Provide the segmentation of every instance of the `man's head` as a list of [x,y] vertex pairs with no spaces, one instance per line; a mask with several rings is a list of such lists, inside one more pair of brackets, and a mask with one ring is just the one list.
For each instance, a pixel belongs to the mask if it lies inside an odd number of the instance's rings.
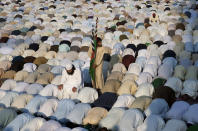
[[102,47],[102,39],[99,37],[97,37],[97,47]]
[[68,63],[66,65],[66,70],[69,75],[72,75],[73,74],[75,69],[73,65],[74,64]]

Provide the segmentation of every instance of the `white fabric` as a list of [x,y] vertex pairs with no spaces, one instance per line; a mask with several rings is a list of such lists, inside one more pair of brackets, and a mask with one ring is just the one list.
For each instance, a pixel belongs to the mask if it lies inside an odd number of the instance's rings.
[[146,57],[148,59],[150,56],[149,52],[145,49],[142,49],[138,51],[138,57]]
[[186,69],[190,67],[190,65],[191,67],[193,63],[192,60],[184,58],[180,58],[182,59],[179,59],[179,64],[185,67]]
[[72,64],[71,63],[67,63],[65,67],[67,71],[68,70],[71,70],[72,68]]
[[14,91],[19,92],[24,92],[29,85],[28,83],[23,82],[20,82],[16,83],[16,87],[12,90]]
[[157,115],[151,115],[147,117],[144,121],[144,123],[137,128],[137,131],[160,131],[164,128],[165,124],[164,120],[159,116]]
[[132,95],[126,94],[125,94],[118,96],[118,97],[116,101],[113,106],[114,107],[124,107],[122,108],[126,107],[130,107],[133,102],[135,99]]
[[177,119],[181,120],[183,115],[188,109],[190,106],[187,102],[183,101],[177,101],[175,102],[174,102],[170,109],[166,114],[166,118],[169,119]]
[[186,79],[185,78],[185,75],[186,71],[185,67],[181,65],[177,65],[174,70],[174,77],[176,77],[182,80]]
[[98,92],[93,88],[87,87],[85,87],[81,89],[78,95],[78,100],[79,100],[83,103],[93,103],[97,98],[98,100]]
[[[76,68],[73,74],[71,75],[69,75],[65,69],[63,70],[62,74],[61,83],[59,84],[63,84],[63,89],[64,95],[63,93],[63,98],[70,98],[74,99],[77,98],[77,94],[79,91],[83,86],[83,75],[80,69],[81,68]],[[77,88],[77,92],[74,93],[72,90],[73,87],[76,87]]]
[[143,114],[137,109],[130,109],[126,111],[125,112],[121,118],[119,124],[118,122],[118,126],[119,130],[124,131],[136,131],[136,128],[142,124],[144,119]]
[[26,89],[26,92],[29,94],[38,94],[43,88],[43,86],[39,84],[33,84],[29,85]]
[[53,131],[61,127],[61,125],[57,122],[53,120],[49,120],[49,121],[43,123],[43,124],[39,130],[37,131]]
[[0,89],[0,100],[6,95],[6,91]]
[[22,129],[20,130],[23,131],[28,131],[26,130],[31,131],[36,131],[40,129],[40,128],[46,120],[42,118],[38,117],[37,118],[33,118],[31,121],[24,125]]
[[60,56],[65,58],[57,58],[58,57],[58,53],[56,58],[59,59],[60,61],[60,65],[64,67],[65,67],[65,71],[66,70],[66,66],[70,65],[72,62],[72,61],[66,58],[65,59],[66,55],[65,57],[66,53],[59,53]]
[[16,81],[11,79],[9,79],[5,81],[4,82],[1,86],[1,89],[4,90],[11,90],[15,88],[16,86]]
[[59,120],[61,122],[66,122],[66,118],[69,113],[74,109],[75,105],[75,104],[72,100],[68,99],[63,99],[58,102],[58,106],[55,112],[52,116],[51,118],[57,120]]
[[187,130],[187,126],[184,121],[173,119],[172,119],[168,121],[165,126],[163,130],[161,131],[186,131]]
[[198,74],[198,67],[194,66],[189,66],[186,73],[185,80],[190,79],[194,80],[198,80],[197,76]]
[[136,81],[138,85],[145,83],[151,83],[152,81],[152,77],[150,73],[146,72],[144,72],[140,73],[140,74],[137,81]]
[[170,64],[172,67],[173,69],[177,64],[177,60],[173,57],[166,57],[162,62],[163,64],[167,63],[165,64]]
[[107,129],[114,130],[118,130],[118,129],[117,125],[123,115],[125,111],[125,110],[121,108],[114,107],[108,112],[107,116],[100,121],[99,124],[101,127],[106,127]]
[[67,127],[61,127],[59,128],[58,128],[54,131],[71,131],[71,129]]
[[182,82],[179,78],[173,77],[169,78],[168,78],[167,82],[166,80],[165,86],[167,86],[173,89],[176,94],[176,98],[177,97],[179,96],[181,91],[182,91]]
[[173,71],[173,67],[169,64],[163,64],[159,67],[158,72],[158,76],[163,78],[166,79],[167,79],[172,76]]
[[51,69],[50,73],[51,72],[56,75],[61,75],[64,68],[65,67],[59,66],[55,66]]
[[146,57],[137,57],[135,63],[139,64],[141,67],[141,68],[145,68],[144,67],[146,63],[147,59]]
[[138,75],[139,75],[142,69],[140,65],[136,63],[131,63],[129,66],[127,73],[132,73]]
[[157,75],[157,66],[152,64],[146,64],[143,70],[143,72],[146,72],[151,74],[153,78],[154,77]]
[[88,104],[82,103],[78,103],[80,104],[76,104],[73,110],[68,114],[67,119],[72,122],[78,124],[82,124],[83,119],[87,114],[87,113],[91,108],[92,107]]
[[36,70],[37,66],[35,64],[31,63],[26,63],[25,65],[24,63],[23,70],[29,72],[34,72]]
[[198,123],[198,115],[195,115],[198,109],[198,104],[194,104],[192,105],[191,105],[185,113],[184,112],[182,119],[183,117],[183,121],[184,120],[188,123],[193,124]]
[[43,114],[48,117],[50,116],[55,112],[58,105],[58,100],[56,99],[48,99],[45,103],[44,102],[42,106],[41,104],[39,111],[38,110],[39,114],[43,115]]
[[144,112],[145,112],[146,116],[148,116],[152,114],[158,115],[162,117],[163,118],[164,118],[166,113],[169,109],[168,103],[163,99],[159,98],[155,99],[154,99],[149,106]]
[[34,117],[31,115],[27,113],[24,113],[19,115],[11,122],[10,122],[4,130],[5,131],[18,131],[26,124],[31,121]]
[[12,103],[14,99],[14,98],[18,96],[18,93],[14,92],[8,92],[3,96],[5,97],[2,97],[0,101],[0,105],[7,106],[5,107],[10,107],[10,106]]
[[8,47],[1,47],[0,49],[0,53],[6,55],[7,54],[11,54],[13,50],[12,48]]
[[161,66],[161,61],[159,57],[160,56],[152,56],[150,57],[149,57],[146,63],[147,64],[152,64],[158,67],[160,64]]
[[144,84],[140,84],[138,87],[138,89],[136,93],[135,92],[135,97],[146,96],[152,96],[154,91],[154,88],[152,84],[148,83],[142,83]]
[[25,110],[27,110],[27,112],[34,113],[38,112],[38,111],[43,104],[47,101],[47,98],[39,95],[36,96],[30,100],[30,102],[25,106]]
[[133,50],[129,48],[128,48],[124,50],[122,54],[122,58],[123,57],[126,55],[130,55],[135,56],[135,54]]
[[126,73],[127,70],[125,66],[121,63],[117,63],[113,65],[113,68],[111,72],[116,71],[118,71],[122,73]]
[[198,94],[197,90],[198,92],[198,81],[196,80],[186,80],[185,82],[184,80],[183,87],[184,87],[182,91],[181,92],[182,95],[186,94],[190,96],[195,99],[196,99],[196,98]]
[[47,85],[38,93],[42,96],[51,96],[59,98],[61,98],[61,91],[59,91],[58,86],[51,84]]
[[62,76],[63,75],[58,75],[56,76],[55,76],[53,80],[52,79],[51,84],[58,85],[56,86],[60,85],[61,80]]
[[49,61],[46,63],[52,66],[56,66],[60,65],[60,61],[59,60],[54,58],[54,59],[47,60]]
[[191,53],[186,51],[183,51],[179,53],[179,58],[182,59],[182,58],[185,59],[191,59]]
[[88,130],[81,127],[77,127],[75,128],[74,128],[70,131],[88,131]]

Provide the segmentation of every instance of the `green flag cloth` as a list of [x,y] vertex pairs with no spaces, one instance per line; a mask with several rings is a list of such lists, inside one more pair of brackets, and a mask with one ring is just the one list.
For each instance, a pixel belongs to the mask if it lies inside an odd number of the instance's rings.
[[93,47],[92,48],[93,52],[92,52],[90,64],[89,73],[93,81],[95,81],[95,68],[93,68],[94,62],[95,62],[96,54],[97,46],[97,42],[95,38],[94,37],[93,43]]

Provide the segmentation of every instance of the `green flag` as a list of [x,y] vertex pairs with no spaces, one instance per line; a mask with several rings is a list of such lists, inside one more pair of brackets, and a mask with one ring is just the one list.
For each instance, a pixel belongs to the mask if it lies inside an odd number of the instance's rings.
[[93,81],[95,81],[95,68],[93,68],[93,67],[95,60],[96,56],[97,44],[97,39],[96,41],[95,36],[93,41],[92,48],[92,52],[90,64],[89,73]]

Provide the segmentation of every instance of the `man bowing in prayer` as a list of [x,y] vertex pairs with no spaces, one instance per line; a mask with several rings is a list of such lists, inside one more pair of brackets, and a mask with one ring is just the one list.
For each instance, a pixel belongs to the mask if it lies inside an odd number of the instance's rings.
[[75,99],[77,97],[78,93],[78,92],[83,86],[83,78],[82,74],[81,69],[76,67],[72,64],[71,63],[67,63],[65,68],[62,73],[61,82],[59,86],[58,85],[59,90],[62,90],[63,91],[62,98],[65,99],[63,98],[68,98]]

